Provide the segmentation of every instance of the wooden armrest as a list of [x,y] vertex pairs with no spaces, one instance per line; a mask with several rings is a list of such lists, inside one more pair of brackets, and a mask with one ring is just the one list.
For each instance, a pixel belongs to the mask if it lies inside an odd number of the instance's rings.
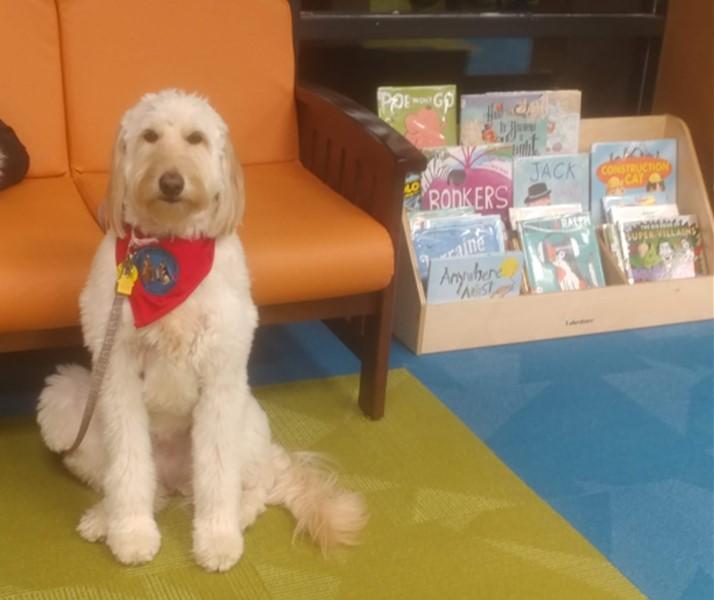
[[387,228],[395,242],[399,236],[403,198],[404,179],[407,173],[423,171],[426,165],[425,156],[402,136],[372,113],[355,102],[337,93],[318,86],[301,84],[296,89],[300,144],[300,158],[305,167],[315,174],[333,189],[373,216]]

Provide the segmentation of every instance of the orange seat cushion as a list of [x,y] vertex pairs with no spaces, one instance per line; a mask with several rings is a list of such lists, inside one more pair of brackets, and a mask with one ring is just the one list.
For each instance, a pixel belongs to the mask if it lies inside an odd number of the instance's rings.
[[58,0],[71,162],[74,172],[101,172],[109,165],[111,147],[121,115],[144,94],[167,88],[180,88],[206,96],[227,122],[239,155],[244,164],[293,160],[298,156],[296,110],[294,100],[294,63],[291,11],[287,0],[230,1],[224,0],[182,0],[178,2],[148,2],[144,0],[101,1],[93,0]]
[[258,304],[274,304],[337,297],[384,289],[391,280],[394,268],[394,253],[392,243],[387,230],[364,212],[334,192],[297,162],[245,167],[246,189],[246,213],[239,233],[245,246],[247,261],[253,277],[253,295]]
[[13,128],[27,149],[30,157],[29,175],[39,177],[61,175],[67,171],[67,159],[63,95],[58,23],[54,0],[34,0],[30,1],[0,0],[0,23],[2,27],[0,40],[0,118]]
[[4,284],[0,296],[0,332],[31,331],[72,326],[79,323],[78,296],[86,280],[93,255],[103,234],[85,207],[71,179],[66,177],[27,179],[17,185],[4,190],[0,196],[0,221],[2,228],[0,239],[0,280]]
[[[296,161],[285,163],[245,166],[246,196],[246,212],[239,230],[253,282],[253,298],[258,305],[278,304],[344,296],[383,289],[391,282],[394,266],[393,246],[386,229],[365,213],[334,192]],[[94,214],[105,193],[108,176],[103,172],[77,175],[78,188]]]

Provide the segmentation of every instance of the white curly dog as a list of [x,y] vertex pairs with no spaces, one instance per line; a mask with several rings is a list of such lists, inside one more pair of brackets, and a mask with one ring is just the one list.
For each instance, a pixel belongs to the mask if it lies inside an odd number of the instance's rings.
[[[296,532],[307,531],[323,548],[354,543],[367,518],[362,496],[337,488],[335,477],[313,453],[290,453],[271,441],[268,419],[248,388],[247,363],[257,319],[241,243],[235,231],[244,206],[243,177],[231,145],[226,123],[204,99],[174,89],[146,95],[123,116],[115,144],[105,215],[108,230],[96,254],[80,301],[83,336],[96,365],[112,306],[117,275],[117,246],[129,235],[141,246],[162,240],[215,240],[212,268],[187,298],[166,314],[144,326],[136,326],[131,302],[125,301],[95,414],[80,448],[64,456],[64,463],[73,473],[101,493],[102,500],[83,514],[77,531],[89,541],[105,540],[115,557],[125,565],[149,562],[160,549],[160,534],[154,516],[168,494],[188,495],[193,501],[193,553],[198,563],[208,570],[223,571],[233,566],[243,554],[243,532],[269,504],[284,504],[297,519]],[[53,452],[65,452],[73,443],[89,393],[90,373],[82,367],[69,364],[48,378],[37,408],[42,437]],[[141,282],[156,282],[156,269],[141,274]],[[163,267],[160,286],[178,274]]]

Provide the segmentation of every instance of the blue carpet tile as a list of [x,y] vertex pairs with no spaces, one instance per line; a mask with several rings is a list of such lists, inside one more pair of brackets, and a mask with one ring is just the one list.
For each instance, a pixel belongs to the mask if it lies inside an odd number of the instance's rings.
[[[705,322],[416,357],[396,341],[393,346],[391,366],[408,368],[478,435],[493,451],[621,570],[644,594],[653,599],[714,599],[713,561],[714,533],[714,322]],[[255,384],[353,372],[359,367],[356,360],[320,324],[310,323],[265,329],[259,333],[251,371]]]

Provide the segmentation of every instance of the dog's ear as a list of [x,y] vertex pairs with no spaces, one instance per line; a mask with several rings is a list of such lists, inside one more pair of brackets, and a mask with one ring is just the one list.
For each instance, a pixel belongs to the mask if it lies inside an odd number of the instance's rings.
[[241,221],[244,211],[245,204],[244,189],[244,179],[242,169],[231,142],[228,132],[225,132],[221,156],[222,191],[216,216],[218,220],[217,226],[220,234],[226,234],[233,233]]
[[125,175],[124,162],[126,158],[126,142],[123,127],[120,127],[115,138],[112,154],[110,175],[106,197],[100,209],[100,219],[106,230],[112,230],[118,237],[123,238],[125,234],[123,219],[123,211],[125,198],[127,191],[127,184]]

